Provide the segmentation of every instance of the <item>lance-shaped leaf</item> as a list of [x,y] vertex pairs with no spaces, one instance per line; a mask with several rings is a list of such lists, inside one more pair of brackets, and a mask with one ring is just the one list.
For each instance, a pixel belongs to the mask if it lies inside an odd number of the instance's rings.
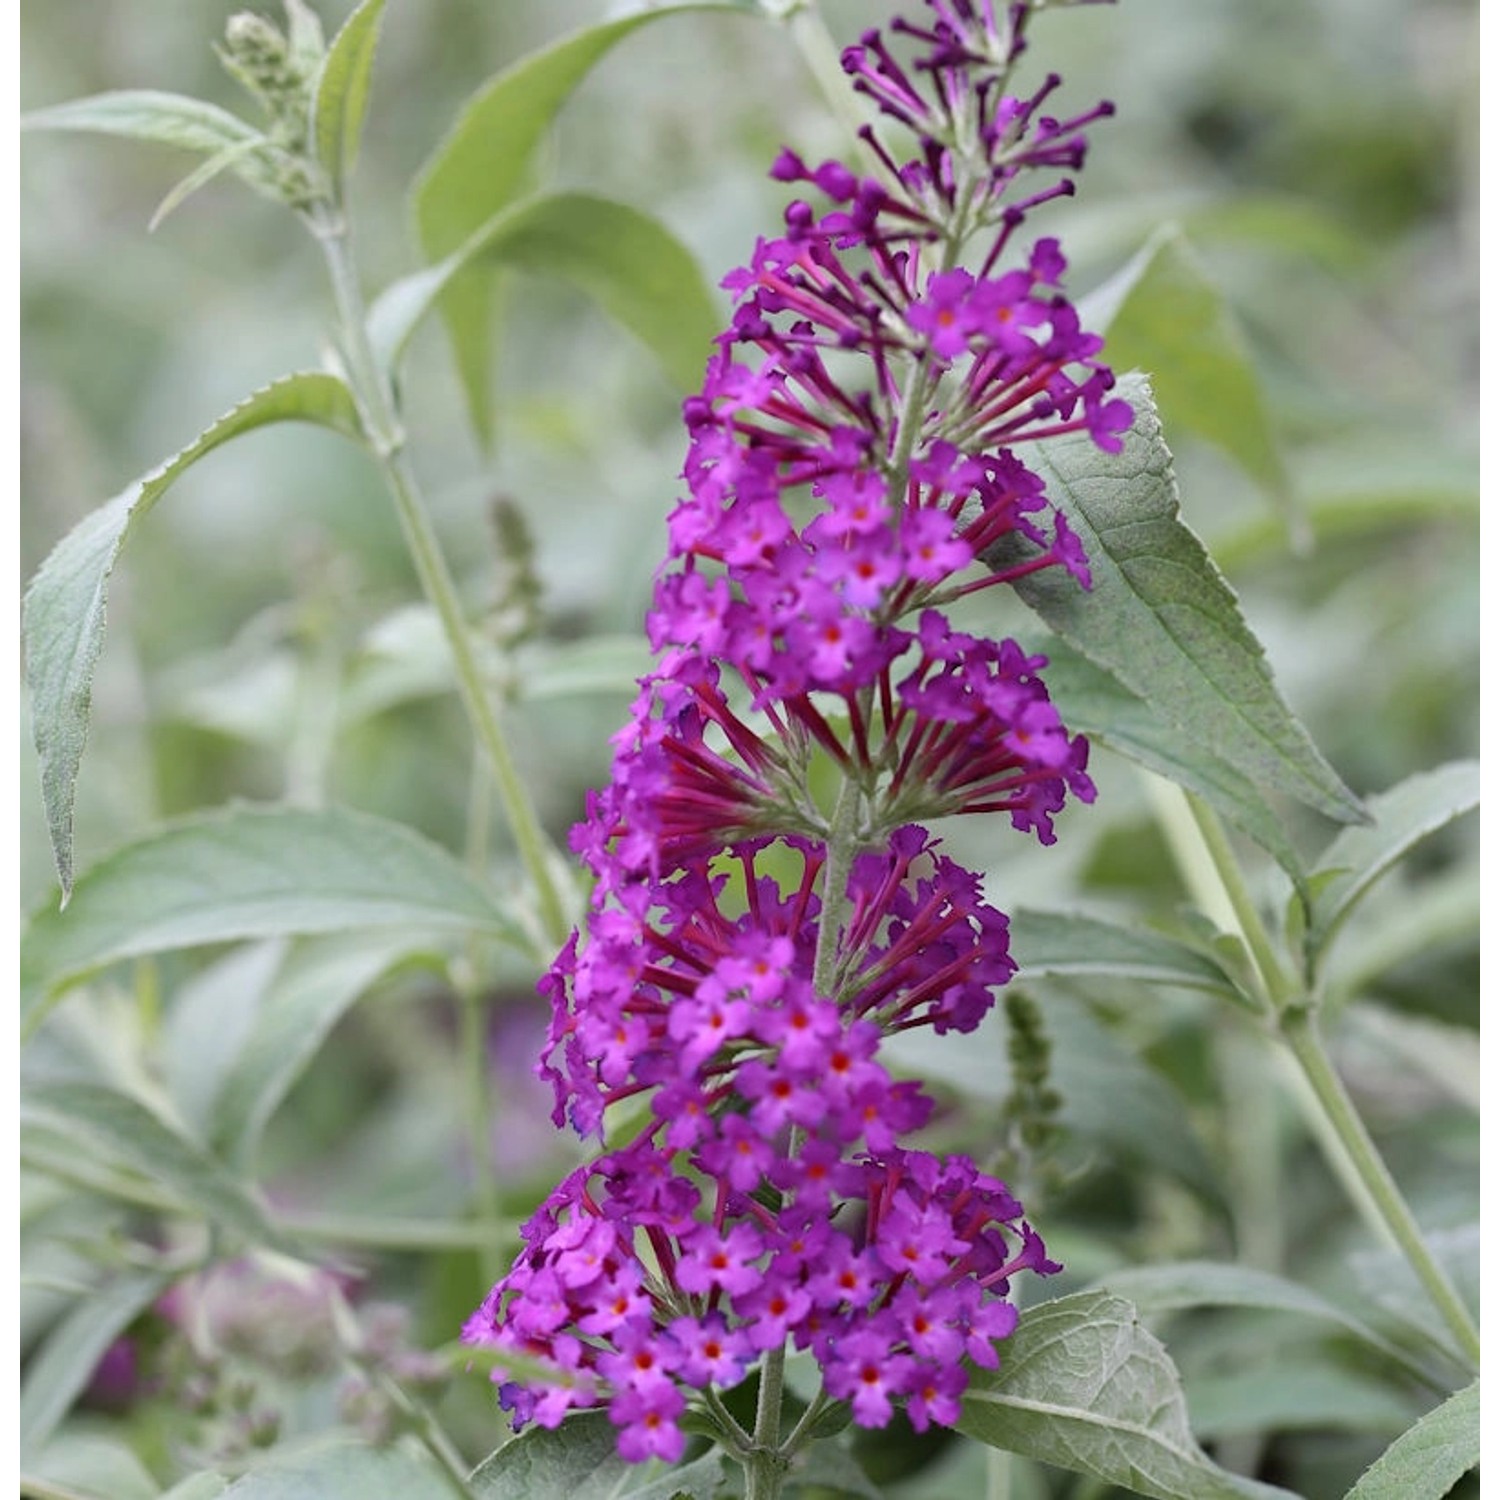
[[1103,1279],[1103,1288],[1130,1301],[1141,1315],[1209,1307],[1231,1307],[1279,1312],[1324,1321],[1345,1331],[1425,1381],[1428,1377],[1422,1366],[1407,1353],[1359,1319],[1313,1291],[1278,1276],[1243,1265],[1208,1262],[1187,1262],[1134,1268],[1111,1273]]
[[1279,816],[1247,777],[1217,756],[1198,740],[1175,731],[1146,699],[1128,690],[1117,678],[1052,636],[1033,643],[1048,659],[1046,686],[1066,725],[1200,796],[1274,857],[1296,882],[1303,879],[1303,862]]
[[212,1142],[243,1167],[249,1164],[266,1123],[343,1014],[387,971],[413,950],[413,940],[404,934],[321,940],[296,953],[276,978],[214,1100],[210,1129]]
[[1427,1414],[1398,1438],[1358,1481],[1345,1500],[1441,1500],[1464,1474],[1478,1466],[1480,1459],[1480,1384],[1476,1381]]
[[23,935],[21,973],[23,1013],[31,1026],[66,985],[107,963],[143,954],[246,938],[384,928],[479,932],[520,943],[524,938],[456,859],[403,825],[345,809],[310,810],[239,806],[166,825],[105,859],[82,877],[67,911],[46,907],[35,915]]
[[233,153],[231,160],[237,176],[268,196],[280,200],[276,151],[261,131],[220,106],[187,96],[155,90],[127,90],[104,93],[31,112],[21,118],[22,129],[98,133],[164,144],[218,158]]
[[1236,597],[1180,514],[1175,476],[1147,381],[1136,375],[1120,383],[1136,414],[1120,455],[1104,454],[1086,434],[1073,433],[1041,444],[1032,459],[1053,500],[1083,543],[1094,581],[1087,592],[1062,568],[1044,569],[1015,581],[1015,590],[1057,634],[1150,705],[1180,740],[1196,742],[1249,780],[1263,794],[1288,795],[1343,823],[1363,820],[1362,805],[1325,761],[1277,691],[1260,644],[1242,619]]
[[[425,164],[414,188],[413,206],[419,240],[426,259],[436,262],[454,253],[495,214],[514,203],[527,186],[536,146],[574,89],[609,50],[644,25],[667,16],[694,11],[744,9],[720,4],[665,5],[588,28],[524,59],[486,84],[470,98],[452,129]],[[491,430],[489,354],[490,295],[486,280],[470,274],[449,285],[443,300],[443,314],[476,431],[487,442]]]
[[32,581],[24,600],[23,623],[36,744],[40,760],[45,808],[59,878],[65,903],[73,886],[73,813],[77,776],[87,734],[93,677],[103,642],[108,581],[130,531],[183,472],[204,455],[242,433],[279,421],[307,421],[356,437],[361,430],[356,405],[346,385],[334,375],[312,372],[291,375],[262,389],[216,421],[174,457],[84,519],[53,550]]
[[325,54],[313,91],[310,128],[313,148],[328,177],[336,201],[342,201],[345,181],[353,169],[368,102],[370,80],[385,0],[363,0],[345,21]]
[[1092,977],[1118,977],[1205,990],[1233,999],[1238,993],[1223,971],[1207,957],[1165,935],[1142,929],[1131,929],[1085,914],[1019,909],[1010,916],[1011,954],[1018,964],[1022,978],[1040,974]]
[[1370,888],[1418,842],[1476,806],[1479,800],[1479,768],[1476,762],[1457,762],[1414,776],[1368,802],[1373,825],[1344,830],[1320,857],[1316,874],[1331,877],[1319,885],[1306,938],[1306,951],[1310,962],[1316,962],[1347,917]]
[[671,379],[685,389],[699,381],[719,322],[713,299],[691,254],[660,222],[627,205],[579,192],[534,197],[504,210],[482,225],[453,253],[434,266],[397,281],[382,294],[370,313],[370,336],[378,354],[393,370],[419,321],[459,279],[478,269],[509,267],[559,276],[576,284],[654,351]]
[[1219,289],[1213,283],[1180,228],[1170,225],[1158,232],[1129,265],[1079,304],[1083,325],[1108,337],[1109,354],[1119,368],[1140,368],[1150,376],[1159,406],[1169,428],[1193,433],[1225,452],[1285,510],[1292,509],[1291,483],[1274,434],[1260,382],[1241,327]]
[[248,1187],[173,1125],[133,1096],[102,1085],[76,1081],[29,1085],[22,1096],[22,1121],[69,1142],[89,1159],[138,1172],[187,1210],[252,1242],[284,1249],[287,1240],[271,1223]]
[[722,1480],[723,1455],[715,1451],[688,1465],[670,1468],[655,1460],[642,1464],[627,1463],[617,1455],[617,1430],[604,1412],[589,1412],[570,1417],[554,1430],[532,1427],[491,1455],[472,1474],[469,1482],[477,1500],[680,1500],[714,1500]]
[[79,1302],[50,1332],[26,1369],[17,1413],[22,1457],[31,1456],[45,1443],[87,1385],[102,1355],[112,1342],[167,1287],[169,1278],[157,1272],[136,1271],[124,1275]]
[[1143,1329],[1131,1304],[1104,1292],[1082,1292],[1025,1311],[1016,1333],[1002,1347],[999,1371],[976,1371],[964,1399],[959,1430],[986,1444],[1163,1500],[1289,1500],[1286,1491],[1235,1475],[1217,1467],[1200,1448],[1191,1433],[1179,1376],[1161,1343]]

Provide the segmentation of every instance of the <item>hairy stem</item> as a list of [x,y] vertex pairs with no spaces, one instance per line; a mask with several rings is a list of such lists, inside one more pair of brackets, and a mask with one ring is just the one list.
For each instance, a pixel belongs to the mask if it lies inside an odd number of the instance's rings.
[[328,211],[313,219],[313,229],[324,252],[337,306],[340,335],[350,381],[362,413],[367,439],[393,498],[410,555],[426,597],[438,613],[453,660],[460,694],[478,741],[488,761],[522,861],[535,890],[545,941],[554,947],[564,941],[571,923],[553,866],[553,849],[522,781],[476,657],[458,593],[427,511],[408,456],[388,377],[378,363],[369,340],[348,223],[343,213]]
[[779,1500],[788,1462],[779,1449],[782,1398],[786,1350],[784,1344],[767,1354],[761,1369],[753,1447],[747,1457],[745,1467],[746,1487],[744,1500]]

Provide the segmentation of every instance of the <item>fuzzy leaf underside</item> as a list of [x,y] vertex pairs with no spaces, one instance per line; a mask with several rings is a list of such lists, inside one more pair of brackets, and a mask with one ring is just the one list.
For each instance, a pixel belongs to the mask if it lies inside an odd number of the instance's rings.
[[1158,1500],[1288,1500],[1288,1492],[1229,1473],[1215,1465],[1193,1439],[1179,1377],[1163,1346],[1141,1326],[1135,1310],[1125,1300],[1103,1292],[1082,1292],[1026,1310],[1015,1335],[1002,1346],[999,1371],[976,1371],[964,1399],[959,1430],[978,1441],[1044,1463],[1086,1474]]

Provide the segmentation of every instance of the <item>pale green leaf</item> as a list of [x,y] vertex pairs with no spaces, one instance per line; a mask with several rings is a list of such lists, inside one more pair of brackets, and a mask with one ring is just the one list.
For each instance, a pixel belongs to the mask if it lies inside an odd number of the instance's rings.
[[1309,962],[1314,964],[1365,893],[1418,842],[1476,806],[1479,800],[1479,769],[1476,762],[1456,762],[1412,777],[1368,802],[1373,821],[1370,826],[1343,830],[1318,860],[1318,872],[1333,875],[1318,891],[1305,943]]
[[1304,866],[1279,816],[1247,777],[1225,762],[1194,737],[1177,733],[1148,700],[1126,689],[1115,676],[1051,636],[1034,644],[1050,661],[1045,676],[1049,694],[1069,728],[1197,794],[1273,856],[1295,881],[1300,878]]
[[1111,360],[1119,368],[1139,368],[1149,375],[1163,417],[1169,429],[1188,431],[1218,447],[1258,482],[1282,509],[1291,510],[1291,484],[1244,334],[1223,295],[1211,281],[1190,244],[1176,225],[1161,229],[1126,268],[1080,303],[1079,313],[1085,327],[1107,336]]
[[238,142],[228,146],[208,158],[174,186],[157,207],[147,225],[148,232],[152,232],[182,203],[225,171],[237,166],[256,149],[257,142],[251,140]]
[[[587,28],[525,58],[484,85],[469,99],[455,124],[425,164],[414,188],[413,205],[420,245],[428,261],[439,261],[459,249],[477,230],[525,192],[537,144],[575,88],[608,51],[643,25],[664,17],[699,10],[734,10],[729,5],[674,3]],[[448,286],[442,310],[477,433],[487,441],[490,430],[489,289],[483,277],[469,275]]]
[[[1396,1249],[1354,1251],[1348,1258],[1348,1267],[1372,1317],[1382,1315],[1394,1331],[1411,1331],[1466,1369],[1470,1364],[1455,1347],[1454,1334],[1426,1292],[1406,1256]],[[1430,1254],[1445,1273],[1474,1318],[1479,1318],[1481,1233],[1479,1224],[1470,1224],[1424,1232],[1423,1239]]]
[[1280,697],[1259,643],[1244,623],[1235,596],[1181,517],[1175,478],[1147,382],[1138,376],[1122,380],[1120,392],[1136,412],[1121,455],[1107,455],[1085,434],[1071,434],[1040,444],[1033,458],[1051,497],[1081,540],[1092,572],[1093,588],[1085,592],[1063,568],[1044,569],[1017,580],[1014,588],[1056,633],[1151,706],[1176,736],[1199,745],[1246,777],[1261,793],[1289,795],[1341,822],[1362,820],[1362,805],[1330,768]]
[[386,971],[414,949],[411,936],[377,934],[354,939],[333,939],[308,945],[297,952],[275,980],[216,1096],[210,1130],[211,1140],[237,1162],[250,1163],[264,1127],[342,1015]]
[[1425,1415],[1397,1439],[1358,1481],[1345,1500],[1441,1500],[1464,1474],[1477,1467],[1480,1460],[1480,1388],[1477,1380]]
[[204,1472],[184,1480],[162,1496],[160,1500],[217,1500],[229,1486],[229,1480],[216,1472]]
[[1002,1347],[999,1371],[975,1371],[964,1399],[959,1430],[982,1443],[1164,1500],[1284,1500],[1288,1492],[1226,1472],[1213,1464],[1192,1436],[1178,1373],[1162,1345],[1143,1328],[1129,1303],[1103,1292],[1083,1292],[1026,1310],[1015,1334]]
[[35,740],[41,764],[44,804],[64,902],[73,885],[73,812],[77,776],[87,734],[93,676],[103,641],[108,581],[130,531],[188,466],[232,438],[272,422],[310,421],[357,438],[360,432],[358,412],[349,388],[334,375],[300,372],[270,384],[220,418],[171,459],[87,517],[61,541],[38,570],[24,598],[23,621]]
[[1117,977],[1210,991],[1235,999],[1236,992],[1221,969],[1203,955],[1165,935],[1140,928],[1128,928],[1088,915],[1020,908],[1010,915],[1011,954],[1019,966],[1021,979],[1039,974],[1091,977]]
[[345,182],[353,170],[368,103],[370,80],[385,0],[363,0],[343,24],[326,53],[316,81],[312,104],[312,135],[315,152],[333,186],[335,201],[342,201]]
[[67,1500],[75,1495],[82,1500],[158,1500],[161,1489],[132,1448],[122,1439],[73,1425],[56,1434],[33,1459],[28,1460],[29,1478],[44,1481],[47,1500]]
[[722,1477],[723,1455],[715,1451],[686,1466],[670,1467],[654,1460],[643,1464],[627,1463],[617,1455],[617,1430],[604,1411],[572,1415],[554,1430],[531,1427],[491,1455],[475,1471],[469,1482],[477,1500],[673,1500],[681,1494],[693,1500],[714,1500]]
[[118,1335],[167,1288],[169,1278],[161,1274],[143,1271],[126,1274],[78,1303],[49,1333],[25,1368],[18,1413],[20,1447],[23,1457],[34,1456],[65,1416],[87,1384],[101,1356]]
[[30,1085],[22,1095],[22,1119],[75,1144],[91,1161],[122,1166],[139,1174],[210,1223],[262,1245],[285,1246],[285,1239],[271,1224],[250,1189],[173,1125],[136,1098],[103,1085],[67,1082]]
[[808,1489],[822,1498],[831,1494],[854,1497],[858,1500],[881,1500],[881,1494],[849,1450],[837,1440],[828,1439],[813,1443],[796,1455],[787,1476],[787,1484],[794,1494]]
[[33,917],[22,938],[22,1008],[31,1026],[68,983],[121,958],[238,939],[376,928],[429,928],[446,931],[479,931],[524,945],[524,937],[449,853],[401,824],[345,809],[308,810],[241,805],[168,824],[118,851],[85,873],[66,912],[47,906]]
[[1315,1350],[1298,1349],[1294,1358],[1282,1353],[1246,1363],[1231,1371],[1196,1376],[1187,1388],[1192,1427],[1201,1437],[1215,1439],[1237,1434],[1309,1431],[1366,1432],[1384,1435],[1399,1432],[1411,1422],[1414,1414],[1411,1399],[1371,1373],[1351,1368]]
[[275,1453],[264,1466],[244,1475],[223,1491],[224,1500],[455,1500],[454,1487],[425,1450],[402,1445],[375,1449],[338,1441],[298,1453]]
[[457,250],[435,265],[388,287],[370,313],[371,342],[389,367],[394,368],[418,323],[456,281],[470,271],[508,267],[560,277],[577,285],[654,352],[673,381],[684,389],[698,385],[720,320],[713,300],[690,252],[656,220],[624,204],[579,192],[534,197],[506,208],[478,228]]
[[1184,1262],[1133,1268],[1112,1272],[1102,1280],[1101,1288],[1130,1301],[1143,1316],[1206,1307],[1228,1307],[1265,1310],[1324,1321],[1343,1330],[1396,1363],[1421,1374],[1408,1355],[1361,1320],[1311,1290],[1273,1274],[1242,1265],[1210,1262]]

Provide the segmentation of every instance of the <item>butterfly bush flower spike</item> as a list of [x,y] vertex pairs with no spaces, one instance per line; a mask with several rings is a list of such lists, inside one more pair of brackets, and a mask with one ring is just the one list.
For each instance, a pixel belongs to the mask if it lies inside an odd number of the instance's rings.
[[880,1056],[886,1037],[916,1027],[972,1032],[1013,972],[1005,917],[924,825],[946,815],[999,813],[1046,845],[1065,802],[1093,800],[1085,740],[1066,731],[1047,693],[1044,658],[956,629],[946,610],[964,596],[1052,568],[1089,587],[1088,559],[1026,458],[1035,441],[1077,431],[1115,453],[1132,414],[1061,286],[1066,264],[1057,239],[1023,234],[1031,213],[1072,191],[1088,128],[1112,110],[1048,114],[1060,80],[1012,93],[1033,6],[985,0],[929,0],[925,18],[866,33],[842,58],[853,86],[877,105],[885,132],[916,137],[908,156],[863,131],[878,176],[782,151],[771,175],[806,192],[725,284],[737,301],[699,392],[684,404],[689,453],[646,628],[657,660],[615,741],[611,783],[591,796],[572,846],[596,878],[589,914],[541,984],[553,1017],[539,1072],[554,1089],[556,1122],[614,1145],[564,1180],[523,1230],[524,1250],[463,1330],[517,1424],[555,1426],[575,1408],[605,1408],[626,1460],[681,1457],[685,1418],[787,1347],[809,1352],[858,1425],[883,1427],[899,1404],[917,1429],[958,1420],[967,1360],[992,1369],[1017,1321],[1011,1278],[1058,1271],[1010,1190],[967,1158],[913,1149],[934,1104],[919,1083],[895,1080]]

